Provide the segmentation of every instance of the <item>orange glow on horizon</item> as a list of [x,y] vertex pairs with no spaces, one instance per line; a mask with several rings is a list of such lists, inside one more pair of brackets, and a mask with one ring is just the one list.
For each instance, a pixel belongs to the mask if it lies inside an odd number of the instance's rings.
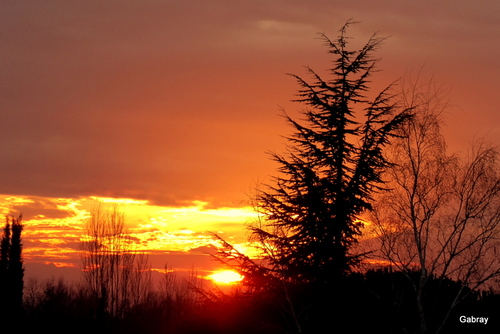
[[132,250],[146,253],[161,252],[183,252],[187,255],[192,254],[198,255],[208,250],[218,248],[220,244],[209,231],[218,233],[249,256],[249,246],[246,242],[246,225],[258,215],[251,207],[226,207],[212,208],[209,203],[198,201],[182,206],[161,206],[151,205],[147,201],[124,198],[108,198],[93,196],[75,199],[71,198],[56,198],[29,196],[0,195],[0,215],[24,213],[23,254],[26,261],[33,263],[71,263],[70,265],[78,267],[81,255],[80,244],[85,234],[85,224],[97,202],[103,203],[104,207],[118,205],[118,210],[124,212],[126,228],[131,238],[130,245]]

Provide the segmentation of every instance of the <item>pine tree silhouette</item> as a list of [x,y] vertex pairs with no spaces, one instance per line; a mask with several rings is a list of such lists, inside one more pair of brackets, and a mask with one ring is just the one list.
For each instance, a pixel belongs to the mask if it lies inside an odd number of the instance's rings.
[[15,319],[20,317],[22,313],[22,305],[24,281],[24,272],[22,256],[22,241],[21,236],[23,228],[22,221],[22,214],[17,218],[10,216],[6,216],[6,223],[4,229],[4,233],[0,245],[0,286],[4,289],[0,296],[0,313],[7,318]]
[[313,69],[307,68],[314,82],[310,83],[298,76],[292,75],[300,85],[297,101],[308,106],[303,112],[305,120],[301,123],[284,114],[285,118],[295,131],[288,139],[289,145],[287,153],[283,155],[273,153],[272,157],[279,165],[280,176],[276,177],[273,183],[257,193],[257,208],[262,214],[262,224],[251,228],[255,237],[271,246],[272,254],[266,259],[290,280],[298,282],[315,282],[328,283],[346,274],[359,258],[349,252],[360,233],[360,224],[357,220],[360,213],[371,208],[371,196],[381,185],[381,175],[388,164],[382,152],[395,130],[407,119],[412,117],[411,108],[399,109],[395,97],[391,92],[392,84],[373,98],[368,97],[370,91],[369,80],[378,61],[372,55],[385,39],[374,34],[361,50],[353,51],[347,50],[348,40],[346,30],[353,22],[349,21],[341,29],[338,39],[334,41],[321,34],[331,54],[335,56],[334,65],[329,71],[332,79],[324,80]]

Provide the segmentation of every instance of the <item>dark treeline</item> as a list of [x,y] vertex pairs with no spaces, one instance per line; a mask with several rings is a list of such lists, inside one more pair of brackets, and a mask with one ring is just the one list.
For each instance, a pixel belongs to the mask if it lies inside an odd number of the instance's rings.
[[[353,22],[347,22],[335,40],[321,35],[333,59],[328,81],[308,67],[311,82],[293,74],[300,87],[296,101],[305,106],[300,122],[283,113],[294,132],[287,139],[289,144],[285,154],[271,153],[279,167],[278,176],[259,188],[252,200],[260,218],[250,225],[250,240],[263,254],[257,260],[239,252],[227,241],[217,236],[222,246],[215,259],[245,276],[240,285],[229,295],[205,286],[195,272],[186,281],[167,271],[159,288],[153,288],[147,256],[136,251],[124,227],[124,217],[117,209],[106,211],[99,206],[92,212],[82,244],[82,284],[69,285],[63,281],[39,282],[31,278],[25,286],[22,307],[18,292],[23,289],[20,231],[14,220],[5,227],[1,253],[2,324],[16,325],[16,332],[35,333],[139,333],[143,334],[226,333],[287,333],[291,334],[354,333],[440,334],[445,333],[500,333],[500,295],[496,293],[500,276],[500,176],[497,149],[482,142],[473,146],[465,159],[446,153],[444,138],[440,135],[442,100],[432,85],[421,85],[416,81],[398,91],[393,83],[379,93],[370,91],[370,80],[378,62],[374,54],[385,40],[375,33],[360,50],[350,50],[346,31]],[[17,313],[23,319],[12,321],[7,315]],[[366,228],[361,219],[370,219],[371,228]]]
[[[178,284],[165,284],[162,289],[145,291],[142,300],[118,314],[111,313],[109,309],[104,309],[92,290],[85,284],[79,284],[69,285],[62,280],[42,282],[33,279],[28,282],[25,292],[24,305],[25,312],[24,333],[65,333],[69,332],[76,333],[171,333],[184,332],[183,327],[196,321],[202,303],[188,291],[185,281]],[[172,278],[165,276],[165,282]]]
[[[106,313],[100,315],[95,311],[100,307],[84,285],[70,285],[62,280],[41,282],[32,279],[27,282],[24,294],[24,319],[16,328],[18,333],[131,333],[157,334],[164,333],[208,333],[297,333],[294,316],[290,312],[283,295],[277,290],[258,294],[239,291],[228,295],[198,291],[197,283],[178,281],[165,285],[166,289],[148,292],[147,298],[125,312],[119,317]],[[330,333],[338,331],[356,333],[376,332],[381,333],[420,333],[419,319],[415,301],[416,295],[411,282],[401,272],[391,272],[385,269],[368,271],[364,274],[353,274],[342,283],[342,288],[334,292],[291,289],[288,297],[293,301],[300,320],[302,333]],[[500,329],[498,314],[500,307],[500,295],[489,292],[472,291],[454,311],[443,333],[498,333]],[[429,333],[435,332],[445,312],[451,305],[450,297],[461,289],[460,282],[434,279],[427,285],[424,303],[429,311]],[[489,317],[489,325],[471,324],[466,327],[458,321],[461,315],[479,315]],[[174,277],[171,273],[165,277],[165,283]],[[413,276],[414,283],[419,279],[416,271]]]

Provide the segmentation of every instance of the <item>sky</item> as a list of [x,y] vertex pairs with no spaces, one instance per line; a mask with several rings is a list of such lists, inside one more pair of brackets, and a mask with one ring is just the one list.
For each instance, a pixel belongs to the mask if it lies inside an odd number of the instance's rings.
[[302,107],[291,101],[298,88],[290,73],[306,77],[304,66],[309,66],[324,75],[331,59],[317,33],[324,33],[333,39],[342,25],[351,17],[360,22],[349,29],[353,47],[360,46],[375,32],[389,37],[377,54],[381,59],[372,87],[379,90],[408,73],[421,73],[425,81],[432,78],[447,90],[450,106],[447,112],[445,133],[451,150],[463,151],[474,138],[484,137],[495,145],[500,144],[500,96],[497,92],[500,82],[500,3],[493,1],[444,0],[440,1],[383,0],[379,1],[274,0],[270,1],[190,0],[18,1],[5,0],[0,3],[0,207],[3,214],[23,212],[26,227],[24,234],[26,263],[78,267],[79,239],[93,203],[118,203],[125,213],[131,233],[136,235],[139,244],[150,252],[154,265],[159,268],[167,261],[177,268],[199,265],[209,268],[206,252],[215,247],[209,231],[220,232],[243,247],[246,238],[245,225],[254,218],[248,205],[253,189],[274,174],[277,166],[269,159],[268,151],[283,152],[289,128],[280,116],[281,108],[296,118]]

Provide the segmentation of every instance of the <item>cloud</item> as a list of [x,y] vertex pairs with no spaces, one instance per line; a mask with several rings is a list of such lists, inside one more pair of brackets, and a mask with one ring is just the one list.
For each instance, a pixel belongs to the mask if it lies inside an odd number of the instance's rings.
[[165,268],[166,265],[170,269],[178,271],[184,271],[201,270],[203,271],[212,270],[220,265],[208,254],[191,254],[184,252],[157,252],[159,251],[149,253],[149,259],[151,262],[153,268]]
[[44,282],[48,280],[52,280],[56,279],[63,277],[66,282],[77,282],[81,281],[83,277],[78,267],[64,266],[64,262],[58,263],[59,266],[57,266],[52,262],[46,263],[29,263],[25,264],[25,281],[26,287],[33,283],[34,278],[39,282]]
[[483,116],[477,117],[481,127],[498,120],[492,106],[498,104],[497,98],[489,99],[499,73],[493,66],[499,54],[497,17],[499,5],[493,2],[447,1],[294,1],[140,1],[54,1],[49,2],[5,1],[0,5],[0,72],[0,99],[2,106],[0,125],[0,181],[2,193],[7,194],[74,198],[92,196],[122,197],[146,200],[159,205],[181,205],[194,200],[208,201],[218,207],[247,200],[245,193],[254,178],[274,173],[274,165],[263,152],[282,149],[281,135],[289,131],[277,115],[278,103],[292,112],[301,108],[290,103],[297,86],[284,73],[301,73],[303,64],[321,69],[329,65],[325,47],[316,38],[317,30],[333,36],[346,20],[353,17],[363,23],[352,28],[353,43],[364,41],[375,31],[392,36],[381,51],[385,72],[381,86],[397,78],[410,67],[426,66],[454,83],[458,102],[464,107],[480,105]]
[[217,253],[217,248],[213,245],[210,245],[206,246],[202,246],[191,249],[188,252],[191,254],[209,254],[211,255]]
[[56,219],[61,219],[67,217],[69,213],[67,208],[62,207],[63,202],[62,204],[61,200],[48,198],[36,197],[31,196],[26,198],[31,202],[17,204],[12,206],[10,210],[13,214],[18,213],[22,213],[24,220],[30,220],[35,218]]

